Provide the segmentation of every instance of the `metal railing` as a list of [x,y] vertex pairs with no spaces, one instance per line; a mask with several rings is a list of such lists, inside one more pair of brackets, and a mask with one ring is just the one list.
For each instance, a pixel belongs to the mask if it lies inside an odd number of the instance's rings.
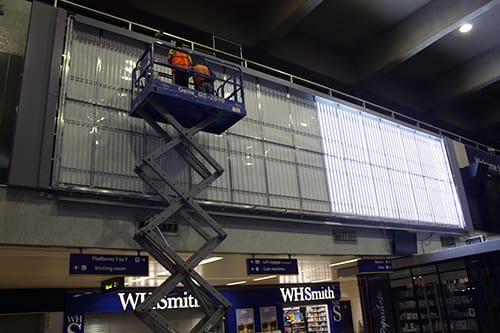
[[[70,10],[78,10],[104,17],[114,21],[116,25],[122,25],[132,32],[135,27],[140,28],[155,34],[160,34],[166,37],[181,41],[190,46],[191,50],[202,50],[210,54],[224,56],[241,65],[246,68],[261,69],[280,77],[285,77],[291,83],[318,91],[340,99],[344,99],[363,108],[415,126],[442,136],[448,137],[454,140],[494,154],[500,154],[500,150],[497,149],[447,130],[442,129],[431,124],[368,101],[296,75],[244,58],[242,48],[239,44],[212,35],[212,46],[207,45],[190,40],[143,24],[132,21],[107,13],[70,1],[64,0],[54,0],[54,6]],[[237,55],[221,50],[215,48],[215,39],[220,39],[233,44],[239,46],[239,54]]]

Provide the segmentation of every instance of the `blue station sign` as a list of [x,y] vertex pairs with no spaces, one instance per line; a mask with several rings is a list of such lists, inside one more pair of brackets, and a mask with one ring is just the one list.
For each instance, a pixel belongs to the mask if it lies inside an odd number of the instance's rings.
[[279,274],[289,275],[298,274],[298,266],[297,259],[290,259],[268,258],[247,258],[246,261],[247,271],[247,275]]
[[384,273],[391,272],[392,270],[392,260],[390,259],[360,259],[358,262],[358,267],[359,273]]
[[69,274],[92,274],[115,275],[124,275],[145,276],[149,275],[148,263],[148,256],[136,256],[114,255],[92,254],[70,254],[70,265]]

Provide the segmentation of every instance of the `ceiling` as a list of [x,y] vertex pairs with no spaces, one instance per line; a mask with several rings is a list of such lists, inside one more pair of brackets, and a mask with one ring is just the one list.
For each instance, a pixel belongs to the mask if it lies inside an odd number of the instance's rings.
[[[500,25],[500,0],[301,0],[271,1],[265,0],[213,1],[193,0],[188,2],[163,0],[75,0],[75,2],[200,43],[212,45],[212,35],[241,44],[244,57],[310,80],[379,105],[491,147],[500,148]],[[466,34],[458,32],[459,25],[469,21],[474,27]],[[58,1],[60,6],[74,9],[66,1]]]
[[[0,289],[57,288],[100,288],[100,282],[115,276],[107,275],[69,274],[70,253],[80,253],[80,249],[76,248],[13,246],[0,246]],[[213,286],[224,286],[230,283],[245,281],[245,285],[292,283],[309,283],[338,281],[337,269],[356,266],[355,262],[332,267],[329,264],[352,260],[353,256],[293,256],[298,262],[299,275],[284,275],[280,276],[262,275],[247,275],[246,266],[246,259],[253,257],[249,254],[221,254],[213,253],[209,257],[220,257],[218,261],[198,265],[196,271]],[[149,276],[127,276],[125,282],[127,287],[151,287],[160,285],[169,275],[164,267],[159,264],[153,257],[149,256]],[[126,251],[103,249],[86,249],[81,253],[88,254],[123,255],[138,255],[137,251]],[[260,256],[256,258],[289,258],[282,256],[270,255]],[[181,257],[185,260],[189,257],[189,253],[180,253]],[[149,255],[141,251],[140,255]],[[265,279],[259,279],[263,277],[272,277]],[[348,279],[347,276],[340,279]]]

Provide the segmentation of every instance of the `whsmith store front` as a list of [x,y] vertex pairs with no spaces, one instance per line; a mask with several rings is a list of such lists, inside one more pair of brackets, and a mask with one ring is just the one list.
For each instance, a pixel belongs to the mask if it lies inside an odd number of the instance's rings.
[[[320,332],[331,333],[343,333],[342,324],[343,316],[347,316],[346,320],[351,321],[351,314],[342,310],[340,299],[340,291],[338,282],[324,285],[295,285],[229,289],[219,290],[232,304],[225,318],[222,329],[228,333],[280,332],[293,333]],[[135,291],[124,291],[105,294],[97,293],[73,293],[67,295],[64,318],[64,333],[100,332],[113,333],[136,333],[149,332],[149,329],[133,312],[137,305],[144,301],[150,290],[137,290]],[[157,306],[171,323],[182,332],[190,330],[204,315],[197,300],[187,291],[179,290],[160,301]]]

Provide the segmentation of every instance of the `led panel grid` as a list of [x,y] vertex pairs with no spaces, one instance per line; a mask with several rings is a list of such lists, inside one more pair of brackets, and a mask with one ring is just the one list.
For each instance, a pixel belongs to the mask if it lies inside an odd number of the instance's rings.
[[378,220],[412,225],[425,224],[435,224],[441,226],[465,228],[465,223],[444,144],[443,139],[340,104],[336,104],[319,98],[317,104],[323,143],[324,155],[332,213],[367,217]]

